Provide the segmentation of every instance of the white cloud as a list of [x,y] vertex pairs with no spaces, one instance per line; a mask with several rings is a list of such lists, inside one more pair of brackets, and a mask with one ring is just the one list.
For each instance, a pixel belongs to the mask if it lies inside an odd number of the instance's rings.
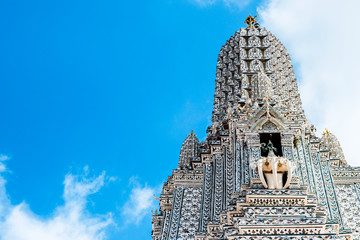
[[9,157],[5,155],[1,154],[0,155],[0,173],[3,172],[7,171],[6,170],[6,167],[4,163],[3,162],[10,159],[9,158]]
[[109,226],[113,223],[111,214],[103,215],[95,215],[86,211],[87,197],[91,194],[98,192],[105,182],[105,173],[103,172],[100,176],[92,178],[88,176],[86,167],[84,175],[74,175],[70,174],[66,175],[64,183],[64,193],[63,197],[65,201],[64,205],[57,208],[51,217],[44,219],[32,212],[28,205],[24,202],[18,205],[11,205],[9,200],[6,194],[5,181],[4,177],[0,175],[0,238],[3,240],[98,240],[106,239],[105,233]]
[[358,144],[357,138],[360,134],[359,122],[360,118],[360,108],[358,104],[360,92],[360,82],[358,74],[360,67],[360,47],[358,43],[360,33],[357,29],[360,24],[360,19],[356,14],[360,9],[360,2],[348,0],[341,1],[327,0],[303,0],[299,1],[291,0],[269,0],[259,11],[262,23],[282,41],[289,51],[293,59],[298,65],[296,74],[300,81],[300,91],[305,111],[307,116],[321,133],[326,127],[337,136],[344,150],[345,156],[349,164],[360,165],[357,152]]
[[159,192],[160,192],[161,186],[154,188],[150,187],[145,184],[145,186],[141,186],[138,182],[136,178],[132,178],[130,181],[131,185],[133,185],[130,196],[128,200],[125,204],[122,210],[122,214],[126,220],[125,221],[126,224],[139,224],[145,216],[151,214],[151,210],[156,209],[158,203],[153,196]]

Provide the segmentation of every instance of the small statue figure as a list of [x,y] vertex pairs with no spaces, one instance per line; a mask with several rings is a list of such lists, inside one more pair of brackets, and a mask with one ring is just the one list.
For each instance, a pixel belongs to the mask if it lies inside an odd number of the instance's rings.
[[[292,177],[292,173],[295,168],[295,164],[289,160],[284,157],[279,157],[273,152],[277,150],[270,141],[267,145],[263,144],[262,145],[261,149],[267,153],[267,157],[261,157],[257,163],[257,168],[259,175],[261,181],[264,187],[270,189],[284,189],[289,187]],[[284,184],[283,180],[283,176],[287,176]]]
[[262,154],[263,152],[265,156],[267,154],[268,157],[272,157],[276,155],[278,155],[278,151],[277,148],[274,147],[272,142],[269,140],[268,144],[262,143],[261,144],[261,148]]

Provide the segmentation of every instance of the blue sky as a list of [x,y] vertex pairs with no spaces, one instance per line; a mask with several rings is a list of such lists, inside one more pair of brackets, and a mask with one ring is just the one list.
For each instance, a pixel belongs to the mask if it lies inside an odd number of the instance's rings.
[[[88,239],[150,239],[151,227],[151,209],[155,210],[157,206],[152,197],[152,193],[158,193],[161,185],[176,167],[182,142],[193,128],[200,139],[204,139],[206,127],[210,124],[214,87],[217,56],[221,47],[234,32],[244,25],[244,20],[250,13],[254,15],[259,7],[265,8],[262,1],[210,0],[98,1],[11,1],[5,0],[0,2],[0,27],[2,34],[0,41],[0,108],[2,115],[0,119],[0,181],[0,236],[4,239],[75,239],[84,236]],[[272,19],[270,14],[267,22],[287,41],[292,40],[282,26]],[[73,233],[69,222],[84,228],[83,232]],[[265,13],[273,13],[277,6],[266,5]],[[27,234],[34,226],[38,227],[36,234]],[[19,229],[17,223],[22,223],[22,228],[16,232],[10,229]],[[96,232],[87,231],[96,225]],[[1,211],[1,206],[7,206],[7,211]],[[78,218],[70,215],[74,212],[78,213]],[[62,226],[69,227],[64,234]],[[289,9],[279,9],[284,12]]]
[[[54,218],[54,211],[65,204],[63,183],[66,174],[88,178],[99,176],[104,170],[107,177],[102,187],[89,196],[85,210],[89,216],[112,214],[113,224],[105,229],[108,239],[139,239],[149,239],[151,230],[150,209],[144,209],[148,214],[137,222],[124,220],[129,217],[124,209],[133,189],[146,189],[158,191],[160,185],[177,165],[180,148],[183,140],[193,128],[200,138],[204,138],[206,127],[210,124],[217,54],[228,37],[241,27],[246,16],[256,12],[255,4],[250,4],[245,8],[231,9],[222,2],[201,4],[190,1],[155,0],[151,1],[0,1],[0,27],[3,36],[0,40],[0,107],[2,115],[0,122],[0,153],[10,158],[4,162],[7,170],[2,174],[6,181],[6,191],[13,207],[25,203],[34,218],[46,222]],[[82,169],[87,166],[88,176]]]

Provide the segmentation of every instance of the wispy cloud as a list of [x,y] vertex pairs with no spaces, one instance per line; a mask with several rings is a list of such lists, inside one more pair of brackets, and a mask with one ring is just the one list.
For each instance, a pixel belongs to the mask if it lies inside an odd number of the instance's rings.
[[216,1],[217,0],[190,0],[200,6],[203,6],[201,7],[206,6],[213,5]]
[[[11,205],[6,193],[5,178],[0,174],[0,210],[0,238],[3,240],[71,240],[75,239],[84,240],[101,240],[106,238],[106,231],[113,223],[112,216],[110,213],[105,215],[94,215],[86,211],[87,197],[99,191],[106,181],[105,172],[96,177],[89,177],[86,167],[84,174],[80,175],[67,174],[64,183],[64,193],[63,197],[65,201],[64,205],[56,208],[52,216],[45,219],[33,213],[28,205],[24,202],[18,205]],[[2,162],[8,158],[0,157],[2,166],[6,166]]]
[[223,4],[229,8],[236,7],[240,9],[241,9],[247,6],[252,0],[191,0],[191,1],[199,6],[204,7],[213,5],[219,3],[219,4]]
[[340,2],[333,0],[304,0],[300,1],[288,0],[269,0],[259,11],[263,26],[265,26],[275,34],[286,46],[297,65],[296,73],[300,81],[300,90],[303,103],[307,116],[321,132],[326,127],[338,137],[341,143],[348,162],[353,164],[360,165],[358,158],[356,137],[360,135],[359,121],[360,117],[360,107],[357,106],[359,101],[360,83],[358,76],[360,49],[357,43],[360,36],[360,32],[356,30],[360,23],[360,19],[356,13],[360,8],[360,2],[356,1],[346,0]]
[[160,193],[161,186],[155,188],[147,186],[147,183],[143,186],[138,182],[137,178],[130,179],[130,183],[133,187],[130,194],[129,198],[123,207],[122,214],[126,220],[125,219],[126,224],[139,224],[143,219],[146,215],[150,215],[152,210],[156,209],[158,204],[153,195]]

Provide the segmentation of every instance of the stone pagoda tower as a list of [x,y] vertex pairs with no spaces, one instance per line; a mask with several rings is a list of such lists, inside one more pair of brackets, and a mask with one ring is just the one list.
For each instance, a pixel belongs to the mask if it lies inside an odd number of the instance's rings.
[[278,239],[360,239],[360,168],[355,168],[348,165],[338,141],[334,135],[327,131],[319,138],[314,134],[315,129],[308,121],[303,111],[293,68],[289,54],[280,41],[265,28],[261,28],[254,17],[249,16],[246,20],[247,27],[235,32],[221,49],[217,63],[212,126],[208,127],[206,140],[201,143],[193,132],[187,136],[181,148],[178,167],[168,178],[158,199],[160,203],[160,210],[153,213],[152,224],[152,240],[184,239],[188,240],[257,239],[267,240]]

